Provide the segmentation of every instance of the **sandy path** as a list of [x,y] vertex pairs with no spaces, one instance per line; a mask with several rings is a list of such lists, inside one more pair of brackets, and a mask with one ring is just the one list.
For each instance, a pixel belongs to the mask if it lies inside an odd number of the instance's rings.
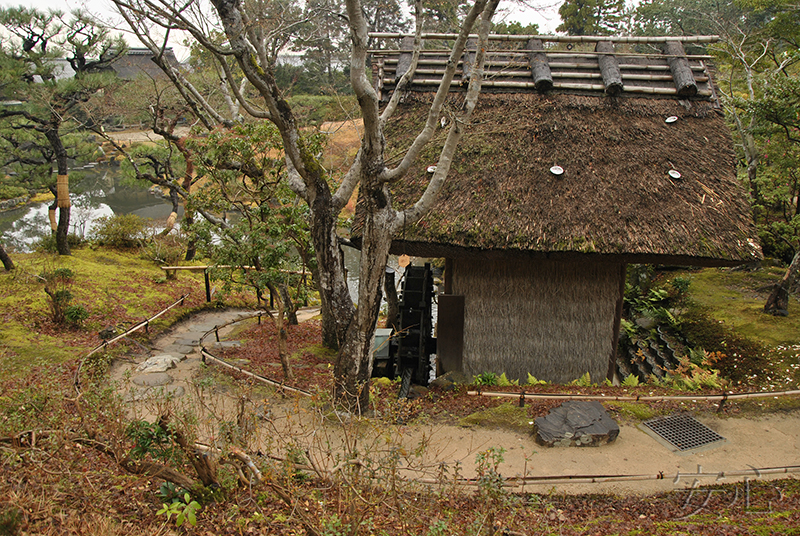
[[[571,447],[549,448],[536,445],[531,435],[501,430],[443,425],[390,426],[376,420],[340,423],[305,399],[281,398],[263,390],[250,393],[246,402],[246,414],[252,425],[251,446],[283,455],[290,447],[307,451],[319,466],[331,469],[348,444],[357,439],[360,451],[371,450],[375,459],[399,455],[401,470],[415,478],[434,479],[443,475],[475,477],[475,455],[492,447],[505,449],[499,471],[503,476],[564,477],[575,475],[643,475],[648,479],[591,483],[552,481],[525,485],[524,490],[537,492],[647,494],[710,484],[761,478],[781,478],[787,474],[757,474],[752,468],[800,466],[800,413],[794,412],[747,419],[700,417],[700,421],[728,440],[720,446],[689,454],[675,453],[632,424],[620,423],[620,435],[614,443],[598,447]],[[147,388],[151,394],[160,388],[178,394],[168,403],[161,398],[142,397],[142,387],[128,383],[142,357],[133,362],[119,361],[112,369],[112,378],[123,383],[133,415],[151,419],[163,411],[166,404],[178,405],[175,411],[191,410],[200,415],[198,426],[200,436],[210,440],[218,433],[221,421],[235,421],[240,394],[224,386],[211,387],[192,381],[201,364],[197,341],[203,332],[247,313],[240,311],[203,313],[181,324],[155,341],[153,352],[186,352],[186,359],[168,373],[173,381],[161,387]],[[719,476],[719,474],[744,471],[749,475]],[[706,473],[698,477],[687,473]],[[222,331],[223,338],[232,328]]]

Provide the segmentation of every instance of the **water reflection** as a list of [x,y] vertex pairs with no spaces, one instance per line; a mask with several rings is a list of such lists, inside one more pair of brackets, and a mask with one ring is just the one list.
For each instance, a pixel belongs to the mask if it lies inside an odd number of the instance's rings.
[[[81,177],[72,187],[71,199],[72,205],[70,221],[71,225],[70,232],[83,236],[90,235],[95,222],[99,217],[117,214],[135,214],[141,217],[162,220],[168,217],[172,207],[169,201],[155,196],[144,186],[123,184],[123,178],[118,167],[98,166],[93,169],[71,175]],[[49,203],[33,203],[17,209],[0,213],[0,235],[3,239],[5,247],[10,251],[29,252],[36,241],[50,233],[48,214]]]

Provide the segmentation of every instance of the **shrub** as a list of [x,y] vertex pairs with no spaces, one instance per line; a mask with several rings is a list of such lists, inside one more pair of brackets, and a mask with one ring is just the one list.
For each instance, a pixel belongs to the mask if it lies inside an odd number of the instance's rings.
[[170,235],[164,236],[158,235],[146,244],[141,253],[141,257],[162,265],[174,265],[183,259],[186,249],[186,244],[185,240],[178,236]]
[[474,377],[474,381],[475,385],[486,386],[494,386],[498,385],[499,378],[496,373],[490,372],[484,372]]
[[96,220],[97,224],[92,233],[95,239],[102,245],[119,248],[128,248],[139,247],[144,243],[148,236],[148,221],[134,214],[122,214],[109,217],[101,217]]
[[4,184],[0,184],[0,200],[14,199],[15,198],[26,196],[28,195],[28,190],[22,187]]
[[[51,253],[57,253],[56,235],[52,234],[48,234],[39,239],[34,246],[34,250],[38,252]],[[70,233],[67,237],[67,241],[70,248],[76,248],[82,245],[83,240],[78,234]]]
[[84,321],[89,318],[89,313],[87,309],[82,305],[78,304],[79,305],[70,305],[65,308],[64,315],[65,320],[71,324],[78,326],[82,325]]
[[47,295],[52,319],[54,323],[61,324],[65,322],[66,318],[66,312],[69,307],[73,296],[70,290],[73,282],[74,272],[67,268],[60,268],[50,271],[46,271],[39,275],[45,282],[44,290]]

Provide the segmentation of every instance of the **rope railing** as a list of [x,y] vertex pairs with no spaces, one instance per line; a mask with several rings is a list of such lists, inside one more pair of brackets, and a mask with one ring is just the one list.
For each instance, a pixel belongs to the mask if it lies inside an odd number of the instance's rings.
[[147,329],[150,323],[178,305],[183,305],[184,301],[191,294],[187,293],[172,304],[153,316],[142,321],[132,327],[122,334],[105,341],[93,349],[82,358],[75,373],[74,380],[74,386],[77,394],[81,394],[80,379],[80,375],[83,365],[88,358],[112,344],[143,328]]
[[724,393],[713,395],[597,395],[563,393],[529,393],[524,391],[512,392],[473,390],[466,393],[471,396],[488,396],[519,399],[522,405],[526,399],[555,400],[580,400],[644,402],[651,401],[699,401],[720,402],[720,410],[726,401],[733,400],[793,396],[800,396],[800,390],[792,390],[765,392]]
[[214,333],[217,342],[220,342],[219,330],[229,326],[250,319],[257,318],[260,325],[261,319],[265,314],[270,315],[269,311],[259,311],[251,315],[232,320],[221,325],[217,325],[202,336],[199,341],[201,348],[201,355],[204,364],[210,360],[262,383],[290,392],[296,393],[305,396],[312,396],[311,392],[295,387],[289,386],[284,383],[256,373],[251,372],[236,365],[234,365],[221,358],[210,353],[204,344],[205,339]]

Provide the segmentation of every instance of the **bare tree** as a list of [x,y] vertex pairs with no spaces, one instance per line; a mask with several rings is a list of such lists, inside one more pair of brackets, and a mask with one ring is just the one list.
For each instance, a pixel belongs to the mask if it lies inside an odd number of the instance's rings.
[[[384,128],[397,108],[402,93],[416,68],[422,33],[421,0],[416,3],[415,50],[410,68],[398,84],[398,89],[383,109],[367,71],[368,25],[360,0],[347,0],[341,20],[345,21],[351,43],[350,70],[351,84],[360,106],[364,124],[362,143],[353,163],[334,191],[325,170],[304,140],[305,135],[275,80],[261,23],[241,0],[211,0],[217,20],[228,41],[222,44],[210,38],[206,16],[195,3],[173,3],[169,0],[114,0],[117,7],[134,31],[140,32],[154,23],[165,31],[185,30],[214,57],[230,82],[236,80],[229,61],[232,57],[241,73],[260,96],[259,105],[252,102],[232,82],[228,86],[242,109],[255,118],[271,121],[280,132],[287,165],[289,186],[309,205],[311,234],[319,267],[318,285],[323,306],[330,312],[339,346],[335,370],[334,400],[349,411],[360,412],[367,409],[372,362],[370,351],[380,305],[382,284],[392,238],[406,225],[416,222],[430,210],[447,177],[455,149],[476,105],[481,87],[487,37],[499,0],[476,0],[470,8],[452,48],[446,71],[431,104],[425,124],[396,167],[389,167],[386,162]],[[470,33],[477,24],[479,29],[478,53],[460,116],[452,121],[434,173],[426,189],[416,203],[401,210],[393,209],[389,185],[402,179],[437,129],[445,100]],[[363,230],[358,303],[354,306],[348,290],[337,228],[337,218],[357,187],[360,189],[365,217]],[[184,93],[207,118],[214,116],[186,85]]]

